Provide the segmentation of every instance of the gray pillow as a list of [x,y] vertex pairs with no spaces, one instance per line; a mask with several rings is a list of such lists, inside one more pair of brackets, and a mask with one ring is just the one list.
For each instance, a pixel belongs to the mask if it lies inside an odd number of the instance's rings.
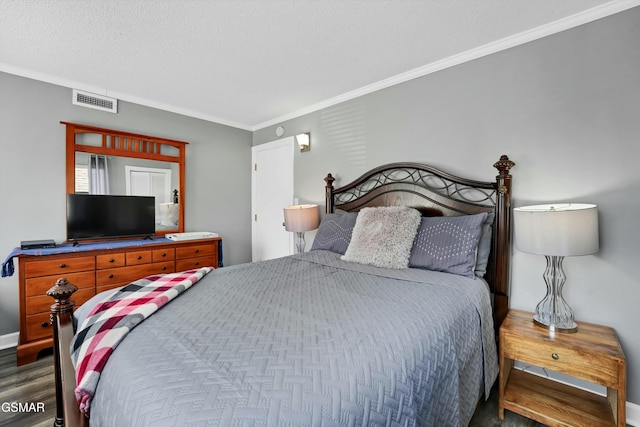
[[449,217],[426,217],[422,219],[414,241],[409,262],[410,267],[420,268],[451,273],[475,278],[474,270],[476,262],[476,254],[482,230],[482,225],[488,214],[486,212],[480,214]]
[[359,212],[350,244],[341,259],[347,261],[373,265],[379,267],[395,269],[407,268],[412,245],[421,217],[419,212],[415,209],[403,206],[392,206],[390,207],[364,208]]
[[321,223],[317,231],[312,245],[311,250],[327,250],[341,254],[345,253],[349,245],[357,217],[357,213],[346,212],[337,214],[327,214],[323,216]]
[[489,255],[490,255],[492,238],[492,228],[495,215],[494,213],[488,213],[482,225],[482,229],[477,252],[475,270],[475,275],[483,278],[486,273]]

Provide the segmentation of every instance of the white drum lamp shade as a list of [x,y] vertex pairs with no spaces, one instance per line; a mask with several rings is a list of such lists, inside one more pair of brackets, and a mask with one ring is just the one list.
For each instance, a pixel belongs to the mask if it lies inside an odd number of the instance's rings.
[[534,320],[537,325],[561,332],[575,332],[577,328],[572,310],[562,297],[562,290],[565,280],[562,263],[565,256],[580,256],[596,253],[599,249],[599,234],[597,206],[592,204],[582,204],[564,203],[527,206],[514,209],[515,233],[515,244],[517,249],[524,252],[545,256],[547,260],[547,267],[543,276],[547,285],[547,296],[537,305]]

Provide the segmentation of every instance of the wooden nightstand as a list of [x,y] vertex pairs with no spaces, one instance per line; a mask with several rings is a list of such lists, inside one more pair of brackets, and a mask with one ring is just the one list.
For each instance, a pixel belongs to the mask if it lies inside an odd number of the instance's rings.
[[[499,419],[504,419],[504,410],[507,409],[549,426],[625,426],[626,384],[626,361],[614,330],[608,327],[578,322],[578,332],[571,334],[551,333],[546,329],[537,326],[532,322],[533,313],[516,310],[510,310],[500,329]],[[605,397],[513,368],[513,364],[516,360],[601,385],[607,387],[607,396]]]

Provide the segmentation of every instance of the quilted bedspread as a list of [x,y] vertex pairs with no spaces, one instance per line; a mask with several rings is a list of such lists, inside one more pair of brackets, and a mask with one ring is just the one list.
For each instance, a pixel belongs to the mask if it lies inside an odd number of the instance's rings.
[[[466,426],[472,417],[478,398],[494,383],[498,370],[488,287],[482,280],[416,269],[391,270],[340,261],[339,255],[325,251],[315,251],[283,258],[215,270],[131,331],[118,347],[105,366],[92,403],[91,426]],[[78,309],[76,316],[81,319],[91,309],[92,300]]]

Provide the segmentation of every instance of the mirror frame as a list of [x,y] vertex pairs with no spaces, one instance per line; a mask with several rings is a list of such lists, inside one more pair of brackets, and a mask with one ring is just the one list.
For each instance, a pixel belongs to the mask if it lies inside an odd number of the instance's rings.
[[[178,163],[179,168],[178,199],[179,220],[177,229],[169,230],[157,230],[155,236],[163,236],[169,233],[183,232],[185,221],[184,215],[185,185],[185,154],[187,142],[108,129],[61,121],[66,127],[66,194],[75,194],[75,152],[82,152],[113,156],[134,158]],[[92,146],[75,143],[77,134],[97,134],[102,136],[102,146]],[[178,150],[178,154],[174,156],[161,153],[163,146],[170,146]]]

